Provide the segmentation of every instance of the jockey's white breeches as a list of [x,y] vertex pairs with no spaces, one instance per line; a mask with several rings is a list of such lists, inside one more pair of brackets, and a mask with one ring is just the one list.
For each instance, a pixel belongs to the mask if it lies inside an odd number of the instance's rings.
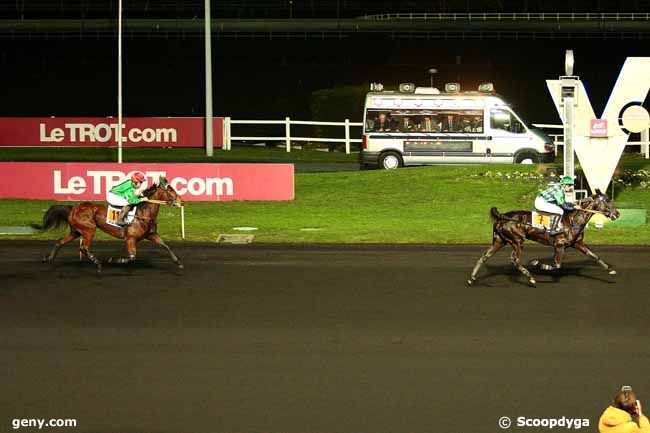
[[535,205],[536,209],[540,211],[552,213],[562,215],[564,214],[564,210],[560,207],[554,204],[546,202],[542,197],[537,197],[535,200]]
[[123,207],[127,205],[129,205],[128,201],[124,198],[113,193],[109,191],[108,193],[107,191],[106,199],[108,203],[114,206],[119,207]]

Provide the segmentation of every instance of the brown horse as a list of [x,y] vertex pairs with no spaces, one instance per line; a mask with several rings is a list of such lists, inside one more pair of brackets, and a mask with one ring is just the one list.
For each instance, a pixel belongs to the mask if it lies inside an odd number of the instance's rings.
[[[162,240],[157,231],[157,216],[161,204],[157,202],[142,202],[137,205],[134,221],[126,227],[117,227],[107,224],[106,220],[107,210],[107,205],[88,202],[83,202],[74,206],[56,205],[52,206],[45,212],[42,224],[32,224],[35,229],[44,231],[67,224],[70,228],[70,233],[56,242],[49,255],[43,258],[43,263],[51,263],[62,246],[81,236],[80,252],[96,265],[98,274],[102,272],[102,263],[90,250],[90,245],[98,228],[114,237],[125,240],[129,257],[116,259],[110,258],[106,262],[113,263],[127,263],[136,260],[136,244],[141,240],[146,239],[167,250],[173,262],[182,270],[183,266],[178,258],[173,252]],[[159,183],[154,184],[141,194],[149,199],[181,207],[182,201],[174,189],[167,183],[165,179],[161,178]]]
[[596,213],[600,213],[613,220],[621,216],[610,199],[597,188],[596,193],[578,202],[578,206],[572,211],[565,213],[562,222],[565,229],[559,234],[552,236],[546,230],[533,227],[531,217],[531,212],[522,210],[512,211],[502,214],[494,207],[489,212],[494,223],[492,244],[477,261],[468,281],[468,285],[473,285],[481,266],[498,251],[506,245],[510,245],[513,250],[511,257],[512,265],[528,278],[529,285],[533,286],[537,283],[527,268],[520,264],[524,240],[529,239],[542,244],[553,246],[555,251],[553,265],[544,264],[538,259],[531,260],[530,264],[543,270],[553,270],[561,268],[562,258],[566,248],[574,248],[598,262],[609,274],[613,275],[617,273],[613,267],[602,260],[584,243],[584,230],[591,217]]

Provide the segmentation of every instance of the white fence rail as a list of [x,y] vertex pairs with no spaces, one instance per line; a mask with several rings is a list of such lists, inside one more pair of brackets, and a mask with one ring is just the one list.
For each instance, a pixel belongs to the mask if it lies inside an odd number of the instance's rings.
[[[345,143],[345,150],[348,155],[351,151],[351,143],[360,143],[362,139],[351,138],[350,127],[363,127],[363,122],[350,122],[349,118],[342,122],[333,122],[313,121],[291,120],[288,116],[283,120],[234,120],[227,116],[224,120],[224,143],[223,150],[230,150],[232,145],[232,141],[284,141],[287,153],[291,151],[292,142],[311,142],[334,143]],[[344,128],[344,134],[345,138],[311,137],[291,136],[291,125],[339,126]],[[276,136],[232,136],[232,126],[237,124],[262,125],[285,125],[285,134]],[[554,140],[557,155],[558,147],[564,145],[563,137],[563,125],[549,124],[532,124],[538,128],[548,130],[560,130],[562,133],[551,133],[547,134]],[[640,146],[645,150],[641,152],[646,159],[650,159],[650,130],[641,131],[641,140],[627,143],[628,146]]]
[[[555,152],[557,156],[558,147],[564,145],[564,141],[563,132],[564,127],[563,125],[547,124],[533,124],[536,128],[551,130],[561,130],[562,133],[556,134],[550,133],[548,134],[553,140],[555,144]],[[639,146],[644,149],[641,153],[645,156],[646,159],[650,159],[650,129],[641,132],[641,141],[628,141],[626,145],[629,146]]]
[[[350,127],[363,127],[363,122],[350,122],[349,118],[342,122],[331,122],[291,120],[288,116],[283,120],[235,120],[227,116],[224,120],[224,143],[223,150],[231,150],[232,141],[252,141],[256,140],[265,141],[284,141],[287,153],[291,151],[292,142],[313,142],[336,143],[345,143],[345,150],[348,155],[351,151],[351,143],[360,143],[362,139],[354,139],[350,138]],[[344,138],[303,137],[291,135],[291,125],[339,126],[344,128]],[[285,134],[282,136],[232,136],[232,126],[237,124],[262,125],[285,125]]]
[[502,21],[506,20],[511,21],[615,21],[627,20],[636,21],[650,21],[650,14],[646,13],[577,13],[569,12],[567,13],[392,13],[384,14],[366,15],[360,18],[367,20],[430,20],[447,21],[451,20],[484,21]]

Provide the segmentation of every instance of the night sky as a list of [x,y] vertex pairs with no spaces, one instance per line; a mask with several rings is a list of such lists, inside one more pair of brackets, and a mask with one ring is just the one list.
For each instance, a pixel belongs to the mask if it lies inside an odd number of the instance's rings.
[[[626,56],[650,56],[650,45],[647,40],[629,39],[487,40],[469,39],[394,39],[387,35],[368,36],[360,34],[335,38],[272,38],[261,36],[254,38],[213,38],[214,114],[238,118],[277,119],[289,116],[299,119],[311,119],[310,94],[317,89],[382,82],[389,88],[405,81],[428,86],[428,68],[438,68],[434,84],[441,88],[447,81],[459,81],[465,90],[476,88],[479,82],[493,81],[497,90],[529,122],[560,122],[543,80],[556,78],[564,73],[564,50],[573,48],[576,60],[575,73],[583,79],[598,115],[603,108]],[[45,38],[2,38],[0,48],[0,80],[4,88],[0,116],[109,116],[117,113],[116,40],[110,37],[72,37],[52,34]],[[126,38],[124,42],[124,116],[200,116],[204,114],[204,87],[203,40],[197,36],[184,38],[172,36],[168,39]],[[361,13],[359,3],[341,2],[336,13],[336,2],[297,2],[296,13],[307,14],[322,5],[322,15]],[[233,14],[238,3],[248,4],[241,13],[287,13],[284,9],[262,2],[251,11],[251,2],[226,2],[230,9],[220,10],[223,15]],[[353,121],[361,120],[362,113],[355,107],[349,107],[347,114]],[[532,1],[524,2],[530,11],[540,7],[540,3]],[[464,7],[470,2],[450,2],[445,7]],[[32,12],[41,17],[61,12],[53,11]],[[489,8],[500,2],[478,2]],[[512,3],[506,2],[504,8],[512,10]],[[195,8],[201,2],[187,2]]]

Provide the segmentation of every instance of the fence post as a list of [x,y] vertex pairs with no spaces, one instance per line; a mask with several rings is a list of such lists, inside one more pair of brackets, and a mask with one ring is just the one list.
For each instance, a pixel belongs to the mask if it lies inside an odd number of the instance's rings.
[[291,151],[291,141],[290,122],[290,118],[286,116],[285,121],[285,135],[286,151],[289,152]]
[[231,144],[230,140],[231,134],[231,128],[230,117],[225,117],[224,119],[223,144],[223,150],[231,150]]
[[346,118],[345,121],[345,142],[346,154],[350,154],[350,122],[348,118]]
[[645,157],[646,159],[650,159],[650,142],[649,144],[650,138],[650,129],[645,128],[641,133],[640,140],[645,143]]

